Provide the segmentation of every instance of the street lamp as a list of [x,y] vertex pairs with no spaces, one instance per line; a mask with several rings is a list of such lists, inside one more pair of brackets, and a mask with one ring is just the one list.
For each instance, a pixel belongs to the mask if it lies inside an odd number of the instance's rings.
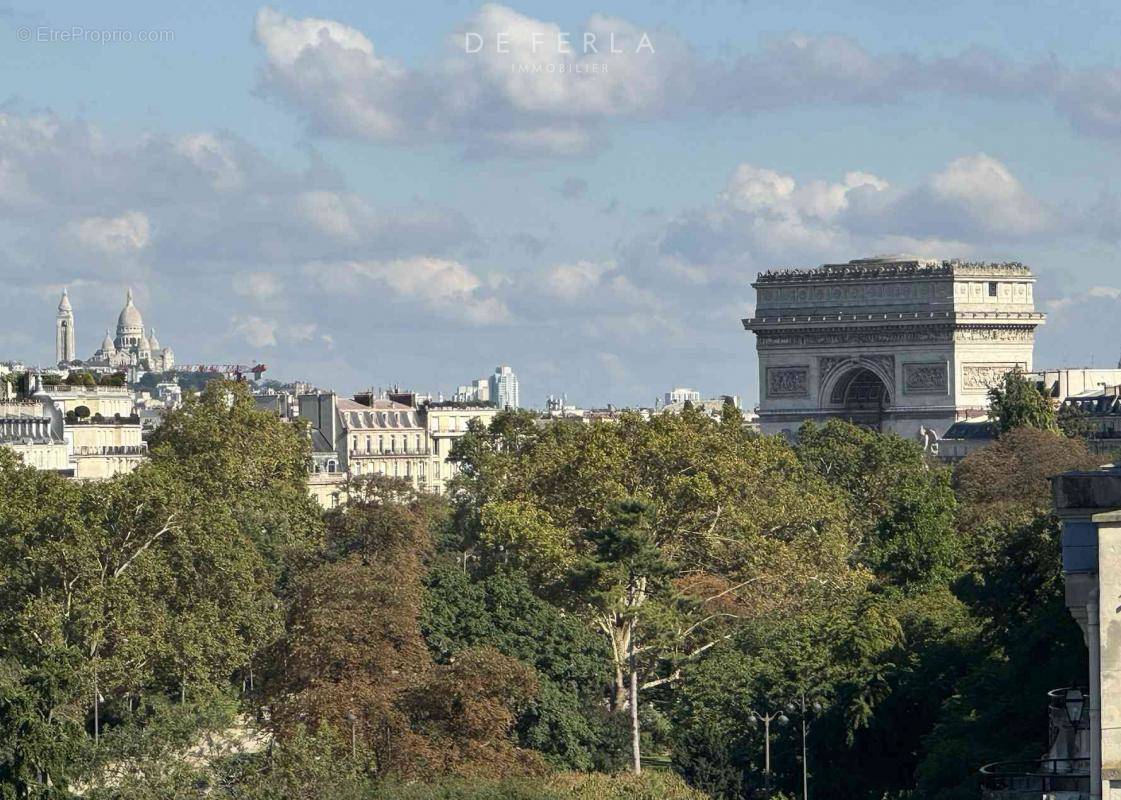
[[1080,688],[1068,688],[1065,692],[1063,702],[1068,719],[1072,727],[1077,727],[1081,720],[1085,705],[1085,698]]
[[771,797],[770,731],[771,723],[774,722],[781,727],[789,724],[789,718],[781,711],[766,713],[760,713],[749,709],[749,722],[753,727],[759,722],[763,723],[765,738],[765,763],[764,776],[766,797]]
[[[791,714],[800,709],[801,715],[802,761],[802,800],[808,800],[808,770],[807,747],[808,714],[805,693],[801,692],[799,704],[787,703],[787,709]],[[814,700],[809,706],[809,710],[816,714],[823,710],[823,706],[818,700]]]

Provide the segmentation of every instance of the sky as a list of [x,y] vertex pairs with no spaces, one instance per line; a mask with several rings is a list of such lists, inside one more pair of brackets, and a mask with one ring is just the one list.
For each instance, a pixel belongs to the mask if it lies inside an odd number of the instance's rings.
[[739,322],[753,310],[752,280],[761,269],[837,262],[884,253],[1028,263],[1038,275],[1037,305],[1049,318],[1037,334],[1035,366],[1115,365],[1121,353],[1117,316],[1121,299],[1121,5],[1109,2],[1068,3],[690,0],[475,3],[455,1],[398,3],[6,3],[0,4],[0,359],[53,362],[55,308],[65,286],[74,305],[79,355],[93,354],[132,288],[145,320],[180,363],[267,363],[266,378],[306,380],[342,392],[389,384],[445,394],[505,362],[519,374],[523,404],[540,407],[549,393],[585,406],[648,404],[675,385],[758,402],[754,340]]

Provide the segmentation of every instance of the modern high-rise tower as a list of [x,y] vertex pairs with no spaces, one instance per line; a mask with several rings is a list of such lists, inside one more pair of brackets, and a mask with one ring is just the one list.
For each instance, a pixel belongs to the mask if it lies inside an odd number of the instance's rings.
[[74,316],[67,290],[64,289],[58,308],[58,312],[56,320],[56,362],[61,363],[67,363],[77,359],[75,343]]
[[519,396],[518,379],[509,366],[505,365],[499,365],[489,379],[489,399],[500,409],[510,408],[514,409],[519,408]]

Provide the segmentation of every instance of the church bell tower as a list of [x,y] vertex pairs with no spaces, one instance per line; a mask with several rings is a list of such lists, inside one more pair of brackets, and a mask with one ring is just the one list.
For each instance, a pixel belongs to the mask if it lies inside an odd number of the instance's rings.
[[59,364],[77,359],[75,343],[74,316],[67,290],[64,289],[58,308],[58,314],[56,320],[56,360]]

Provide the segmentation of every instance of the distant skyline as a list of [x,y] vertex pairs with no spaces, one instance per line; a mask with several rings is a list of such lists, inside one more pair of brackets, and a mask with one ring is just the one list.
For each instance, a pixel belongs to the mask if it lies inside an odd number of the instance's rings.
[[207,1],[180,8],[126,1],[104,8],[76,2],[0,4],[0,357],[51,363],[58,296],[66,285],[74,305],[79,355],[93,353],[128,286],[182,363],[265,361],[276,380],[303,379],[344,392],[391,383],[445,393],[505,362],[518,374],[522,404],[540,407],[551,392],[582,406],[648,404],[676,385],[741,396],[749,408],[757,398],[754,340],[739,323],[752,310],[755,273],[776,266],[811,266],[894,251],[943,258],[1024,261],[1038,275],[1037,308],[1050,316],[1037,335],[1036,366],[1115,365],[1121,353],[1115,322],[1121,301],[1121,9],[1112,3],[943,3],[905,9],[886,1],[785,3],[681,0],[482,4],[465,2],[232,4]]

